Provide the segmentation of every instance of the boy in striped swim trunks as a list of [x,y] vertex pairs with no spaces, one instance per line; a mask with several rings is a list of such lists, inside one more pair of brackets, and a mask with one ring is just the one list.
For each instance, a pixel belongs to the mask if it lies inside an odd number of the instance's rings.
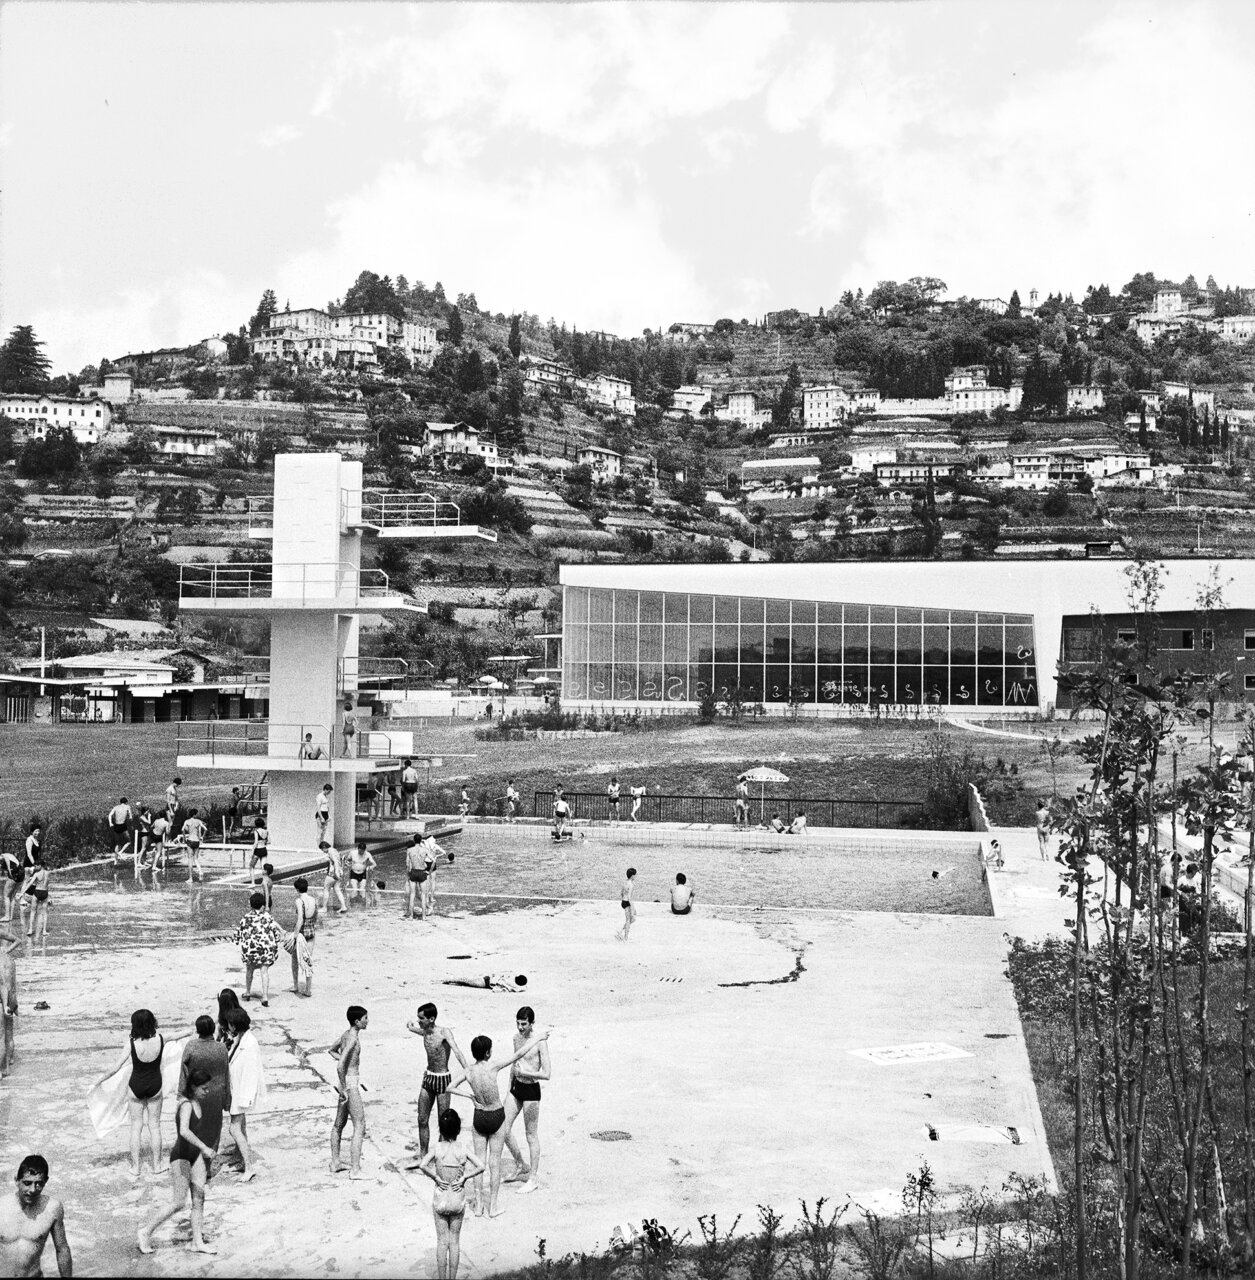
[[451,1053],[465,1071],[469,1063],[448,1028],[437,1025],[438,1007],[430,1001],[417,1008],[417,1021],[407,1022],[407,1030],[422,1037],[427,1058],[426,1067],[417,1102],[417,1115],[419,1134],[420,1160],[426,1157],[430,1141],[429,1118],[434,1105],[442,1114],[450,1107],[449,1092],[451,1075],[448,1069]]

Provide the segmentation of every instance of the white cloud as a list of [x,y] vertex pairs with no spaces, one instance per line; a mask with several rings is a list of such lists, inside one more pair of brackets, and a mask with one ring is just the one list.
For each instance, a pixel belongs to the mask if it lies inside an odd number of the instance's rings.
[[294,125],[289,123],[279,123],[260,132],[257,138],[258,146],[265,148],[273,148],[297,140],[302,137],[302,131]]
[[837,55],[832,47],[822,43],[808,48],[775,77],[766,94],[765,114],[768,125],[779,132],[790,132],[809,122],[833,92],[837,82]]
[[629,335],[665,322],[674,311],[713,306],[682,253],[667,242],[659,228],[660,212],[651,199],[608,166],[591,161],[506,181],[478,175],[461,166],[431,167],[412,162],[391,163],[369,186],[333,206],[328,217],[335,237],[325,248],[301,252],[278,271],[279,295],[318,303],[366,267],[425,281],[430,287],[439,277],[450,295],[474,289],[482,305],[498,312],[524,309],[586,329],[597,328]]
[[192,343],[237,327],[254,309],[261,292],[236,287],[217,271],[195,267],[157,286],[123,288],[112,298],[98,301],[86,299],[34,310],[29,320],[38,336],[45,339],[54,371],[75,371],[104,357],[115,357],[124,353]]

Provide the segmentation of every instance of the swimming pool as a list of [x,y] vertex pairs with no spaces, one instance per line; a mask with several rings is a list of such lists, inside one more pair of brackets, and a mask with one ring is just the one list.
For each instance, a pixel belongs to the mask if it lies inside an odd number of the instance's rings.
[[[589,828],[585,839],[555,844],[543,826],[471,826],[440,843],[455,856],[452,865],[440,864],[435,888],[444,910],[476,914],[523,909],[530,904],[564,900],[616,900],[626,867],[636,866],[636,901],[666,901],[677,872],[683,871],[697,892],[699,906],[772,911],[875,911],[977,916],[993,915],[975,834],[842,831],[795,844],[781,838],[774,843],[765,834],[639,826]],[[189,887],[180,868],[156,879],[148,872],[137,882],[128,868],[116,874],[107,866],[54,873],[48,944],[54,950],[106,950],[122,947],[176,945],[231,932],[248,908],[249,886],[208,882]],[[399,910],[404,884],[404,854],[401,848],[375,854],[387,892],[377,895],[373,911]],[[276,888],[275,915],[285,925],[291,913],[291,887]],[[310,877],[313,891],[321,893],[321,877]]]

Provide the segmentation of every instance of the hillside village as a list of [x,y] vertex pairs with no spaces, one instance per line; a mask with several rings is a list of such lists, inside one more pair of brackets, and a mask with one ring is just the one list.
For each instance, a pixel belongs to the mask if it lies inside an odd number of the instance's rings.
[[180,563],[257,559],[249,528],[269,491],[276,452],[335,451],[364,463],[369,485],[421,495],[433,514],[483,530],[452,550],[382,551],[380,566],[430,607],[426,620],[382,629],[365,647],[403,656],[429,680],[462,681],[481,672],[489,654],[530,652],[535,674],[549,669],[540,638],[556,629],[556,565],[576,561],[769,561],[916,558],[1250,554],[1255,548],[1255,290],[1137,275],[1117,293],[1092,287],[1081,301],[1059,295],[947,300],[944,282],[926,276],[848,294],[819,312],[778,311],[750,320],[681,321],[632,339],[488,311],[475,298],[363,272],[341,300],[281,308],[270,290],[240,330],[180,347],[115,353],[73,375],[53,375],[29,326],[12,331],[0,367],[1,650],[9,670],[38,653],[40,631],[51,661],[102,649],[191,650],[224,672],[266,645],[246,627],[204,623],[195,637],[172,632]]

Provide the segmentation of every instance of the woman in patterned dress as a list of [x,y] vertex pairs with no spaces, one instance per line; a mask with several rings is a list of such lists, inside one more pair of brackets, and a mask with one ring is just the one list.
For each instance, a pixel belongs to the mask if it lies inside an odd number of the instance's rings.
[[263,1007],[268,1007],[269,999],[270,970],[278,955],[282,929],[265,908],[265,896],[260,892],[253,892],[250,898],[250,913],[241,920],[233,940],[239,945],[245,968],[245,987],[244,1000],[251,1000],[254,971],[260,969],[261,1001]]

